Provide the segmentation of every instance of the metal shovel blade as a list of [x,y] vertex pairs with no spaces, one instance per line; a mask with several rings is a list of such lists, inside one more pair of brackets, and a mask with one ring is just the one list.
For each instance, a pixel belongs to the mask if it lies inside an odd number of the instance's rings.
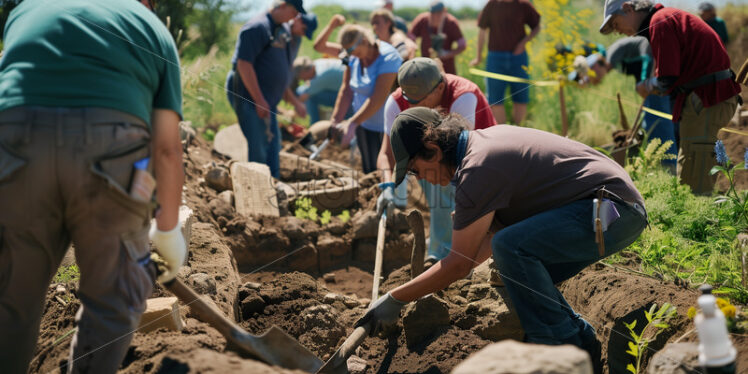
[[316,160],[324,149],[327,147],[329,143],[329,139],[325,139],[321,144],[316,151],[312,153],[309,157],[310,160]]
[[314,373],[323,365],[323,362],[295,339],[276,326],[273,326],[261,335],[253,335],[241,330],[239,335],[227,340],[230,340],[234,346],[241,346],[241,350],[272,365],[292,369],[301,370],[305,372]]
[[179,280],[175,279],[163,285],[184,303],[190,307],[200,320],[207,323],[220,332],[226,339],[228,343],[227,348],[276,366],[291,369],[296,369],[311,373],[316,371],[322,366],[323,362],[295,339],[274,325],[262,335],[253,335],[247,332],[216,309],[212,307],[197,295],[194,291]]

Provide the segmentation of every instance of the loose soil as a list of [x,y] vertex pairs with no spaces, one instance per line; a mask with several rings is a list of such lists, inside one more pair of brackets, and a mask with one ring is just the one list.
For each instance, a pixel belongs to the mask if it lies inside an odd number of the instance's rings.
[[[199,138],[193,140],[185,152],[186,187],[184,197],[187,205],[194,210],[189,262],[178,276],[186,283],[204,292],[221,311],[252,333],[260,334],[273,325],[278,325],[324,361],[353,330],[354,322],[363,315],[371,297],[374,239],[351,223],[373,207],[376,197],[376,175],[362,176],[360,196],[350,213],[355,218],[346,223],[336,221],[323,226],[289,217],[238,217],[231,205],[218,203],[218,192],[207,186],[203,177],[210,168],[229,163],[209,150],[211,145]],[[439,324],[428,319],[419,322],[434,324],[417,338],[407,337],[403,322],[386,337],[368,337],[355,354],[367,362],[366,373],[447,373],[472,353],[492,342],[511,337],[521,340],[522,332],[502,295],[506,294],[503,288],[489,285],[488,278],[475,272],[472,278],[460,280],[434,296],[448,313],[448,322]],[[570,304],[595,327],[602,342],[605,372],[615,373],[624,372],[627,361],[625,343],[628,333],[622,323],[643,318],[643,311],[653,303],[669,302],[677,307],[679,316],[652,348],[656,349],[685,335],[685,341],[696,339],[688,333],[694,326],[685,316],[687,308],[695,304],[697,293],[692,289],[600,265],[593,265],[560,286]],[[212,328],[194,317],[187,306],[179,309],[186,326],[181,332],[159,330],[145,334],[136,332],[121,368],[122,373],[222,372],[283,373],[291,372],[239,356],[227,349],[225,339]],[[36,353],[31,372],[59,372],[67,362],[70,336],[63,336],[74,327],[74,314],[78,307],[75,283],[50,286]],[[394,221],[389,229],[381,294],[410,279],[409,258],[412,237],[407,227]],[[741,353],[738,371],[748,372],[748,338],[734,337]],[[216,282],[214,287],[202,289],[193,275],[203,273]],[[408,206],[425,210],[425,202],[412,192]],[[253,263],[255,257],[268,255],[273,249],[276,256],[263,259],[262,265]],[[154,296],[168,296],[157,285]],[[333,146],[328,152],[346,154]]]

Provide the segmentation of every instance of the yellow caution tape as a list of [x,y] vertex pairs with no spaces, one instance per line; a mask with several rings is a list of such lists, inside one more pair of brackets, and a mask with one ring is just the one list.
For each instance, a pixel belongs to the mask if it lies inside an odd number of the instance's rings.
[[557,81],[536,81],[517,77],[494,73],[472,68],[468,71],[472,74],[505,81],[517,83],[525,83],[532,84],[538,86],[559,86],[561,82]]
[[[561,83],[560,81],[537,81],[501,74],[489,72],[473,68],[468,71],[472,74],[505,81],[517,83],[526,83],[538,86],[554,86],[558,87]],[[651,114],[668,120],[672,120],[672,115],[667,113],[652,109],[644,106],[642,110]],[[611,100],[616,101],[616,99],[609,97],[605,97],[604,95],[601,97]],[[625,103],[634,107],[638,107],[638,105],[631,104],[627,102]]]
[[660,117],[668,120],[672,120],[672,115],[670,114],[659,111],[646,107],[642,107],[642,110],[649,113]]
[[728,128],[724,127],[726,128],[721,128],[720,131],[722,131],[736,134],[746,136],[748,136],[748,132],[737,130],[732,128]]

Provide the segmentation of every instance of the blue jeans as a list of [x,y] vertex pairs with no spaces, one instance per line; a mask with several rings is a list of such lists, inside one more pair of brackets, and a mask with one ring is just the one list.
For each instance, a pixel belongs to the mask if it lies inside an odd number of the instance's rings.
[[270,123],[268,124],[261,118],[257,115],[254,104],[240,98],[235,98],[229,93],[228,98],[237,116],[241,130],[247,141],[248,145],[248,161],[266,164],[270,169],[271,175],[275,178],[279,178],[279,153],[281,149],[281,134],[278,126],[275,112],[276,108],[270,108]]
[[334,91],[326,90],[327,91],[322,91],[313,95],[310,95],[305,103],[306,110],[309,116],[310,124],[314,124],[320,120],[319,107],[322,106],[330,107],[334,107],[338,92]]
[[[676,129],[674,123],[670,120],[665,119],[655,115],[645,112],[642,124],[643,129],[649,134],[648,138],[652,139],[656,138],[660,139],[663,143],[669,140],[673,142],[666,153],[677,157],[678,151],[678,144],[676,136]],[[644,102],[644,106],[656,110],[667,113],[672,113],[670,98],[668,96],[648,95]],[[676,158],[669,160],[663,160],[663,165],[669,165],[675,168],[676,162]]]
[[[507,227],[495,234],[492,240],[493,255],[509,295],[515,307],[529,342],[544,344],[571,344],[580,345],[580,335],[590,334],[592,330],[569,305],[555,285],[575,275],[584,268],[600,259],[592,222],[592,199],[582,199],[558,208],[543,212]],[[605,256],[611,255],[633,243],[646,226],[646,219],[630,206],[615,204],[620,216],[605,232]]]
[[[486,62],[486,70],[489,72],[507,75],[522,78],[529,79],[529,76],[525,69],[528,64],[528,56],[526,51],[518,55],[513,55],[512,52],[494,51],[489,51]],[[529,84],[525,83],[511,83],[506,81],[487,78],[486,86],[488,93],[488,101],[490,105],[499,105],[503,103],[507,85],[510,86],[512,101],[516,103],[529,103]]]
[[422,180],[418,181],[427,199],[430,209],[429,246],[427,250],[427,256],[440,260],[446,257],[451,250],[452,234],[452,219],[451,214],[455,207],[455,187],[451,184],[447,186],[434,185]]

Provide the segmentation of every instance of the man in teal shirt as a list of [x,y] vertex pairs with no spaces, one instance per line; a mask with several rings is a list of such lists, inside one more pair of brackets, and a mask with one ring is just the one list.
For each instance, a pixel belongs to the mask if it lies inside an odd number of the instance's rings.
[[[167,271],[158,278],[161,282],[171,282],[186,258],[186,246],[177,220],[184,176],[178,127],[182,109],[179,62],[174,40],[163,23],[147,8],[152,8],[150,1],[100,0],[24,0],[9,15],[4,34],[4,52],[0,65],[0,259],[0,373],[26,373],[35,348],[48,286],[70,245],[74,244],[76,262],[81,274],[77,295],[82,305],[76,315],[77,330],[71,344],[71,354],[64,369],[70,373],[115,373],[121,364],[153,288],[154,275],[150,265],[150,240],[167,263]],[[153,170],[155,174],[157,211],[155,225],[150,227],[153,205]]]
[[703,21],[705,21],[718,35],[722,41],[725,46],[728,42],[729,38],[726,25],[723,19],[717,16],[716,11],[714,5],[708,2],[704,2],[699,5],[699,15]]

